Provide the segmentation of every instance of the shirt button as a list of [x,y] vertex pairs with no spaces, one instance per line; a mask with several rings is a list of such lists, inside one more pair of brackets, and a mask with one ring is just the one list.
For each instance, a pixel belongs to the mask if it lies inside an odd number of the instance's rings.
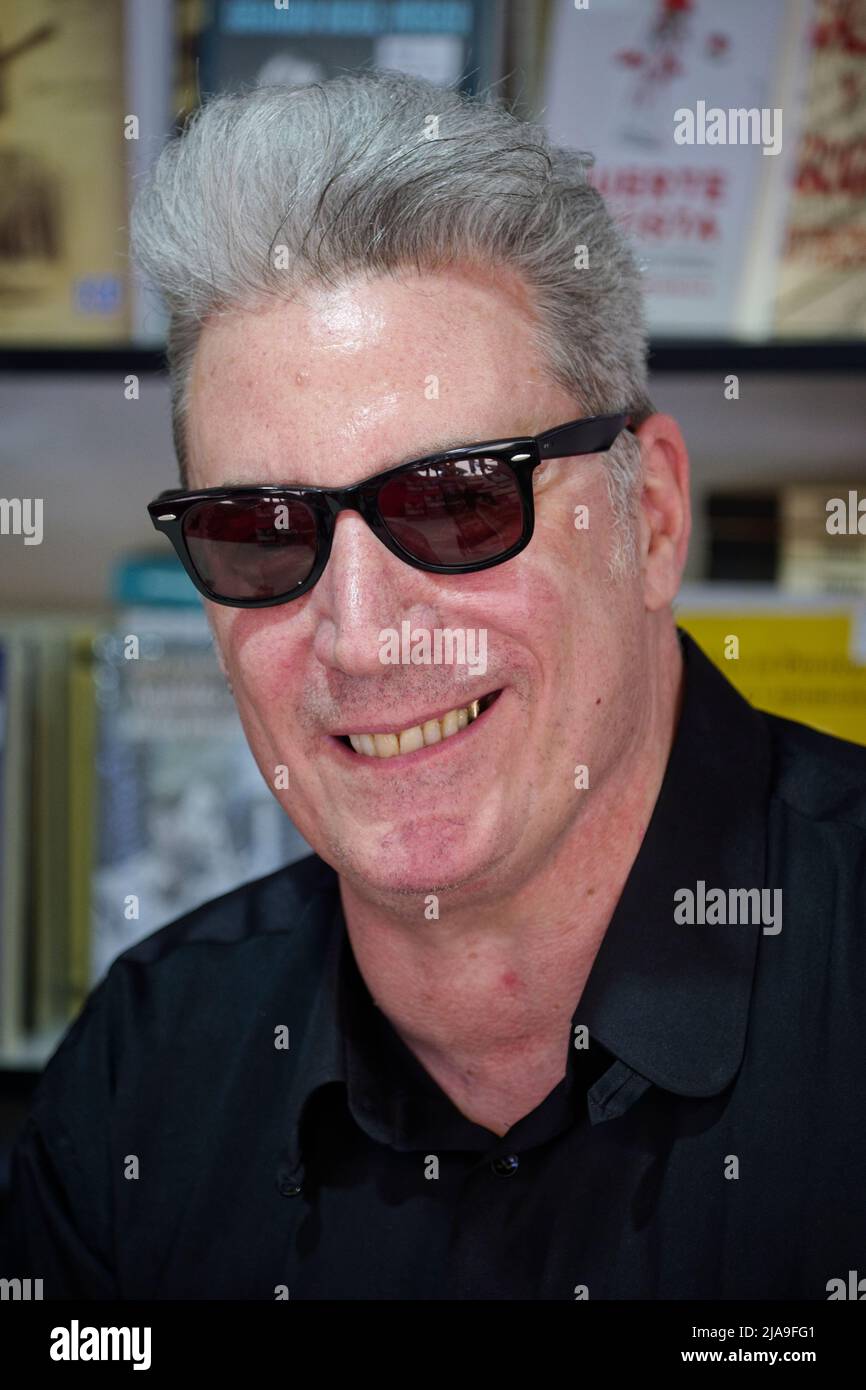
[[519,1159],[517,1155],[512,1154],[494,1159],[491,1163],[491,1168],[494,1173],[499,1176],[511,1176],[518,1170],[519,1164]]

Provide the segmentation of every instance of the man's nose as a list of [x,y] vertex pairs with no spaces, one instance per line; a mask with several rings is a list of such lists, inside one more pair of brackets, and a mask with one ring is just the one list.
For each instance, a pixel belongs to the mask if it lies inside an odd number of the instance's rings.
[[379,654],[383,647],[382,633],[386,629],[400,630],[400,621],[411,616],[414,622],[435,621],[432,610],[425,608],[421,591],[429,578],[392,554],[376,537],[361,516],[354,512],[343,512],[337,519],[330,556],[324,572],[312,593],[320,617],[313,647],[321,663],[354,676],[382,674],[384,667]]

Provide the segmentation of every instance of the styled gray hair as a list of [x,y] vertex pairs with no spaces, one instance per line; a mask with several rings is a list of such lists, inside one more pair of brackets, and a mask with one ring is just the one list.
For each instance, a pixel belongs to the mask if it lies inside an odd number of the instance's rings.
[[[654,411],[647,393],[647,339],[639,270],[629,244],[586,176],[594,159],[587,153],[552,146],[543,127],[519,119],[488,94],[476,97],[395,72],[361,72],[302,87],[270,86],[209,99],[167,145],[138,191],[132,214],[132,250],[139,267],[161,292],[169,314],[167,353],[171,382],[173,435],[182,481],[188,482],[186,435],[187,385],[200,331],[209,317],[222,311],[257,307],[268,298],[288,299],[309,284],[337,284],[359,274],[384,274],[409,267],[431,272],[454,261],[507,266],[522,276],[537,314],[534,338],[551,378],[574,397],[579,413],[602,414],[629,409],[638,420]],[[633,568],[633,519],[640,450],[635,437],[624,431],[608,455],[607,485],[619,535],[612,569]],[[587,265],[578,269],[583,246]]]

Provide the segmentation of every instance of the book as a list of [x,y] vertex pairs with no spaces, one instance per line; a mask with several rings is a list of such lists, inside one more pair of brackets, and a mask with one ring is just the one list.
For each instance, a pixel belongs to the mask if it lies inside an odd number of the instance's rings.
[[800,139],[775,303],[774,331],[779,337],[810,336],[862,337],[866,332],[866,0],[819,0],[812,33],[812,59],[804,123]]
[[68,805],[67,826],[68,902],[65,994],[63,1000],[63,1017],[69,1017],[78,1012],[90,989],[92,882],[95,864],[96,800],[96,722],[95,649],[98,633],[94,626],[75,623],[69,634],[67,682],[68,720]]
[[174,551],[148,551],[124,554],[114,564],[111,576],[111,595],[114,603],[121,608],[168,608],[201,611],[201,599]]
[[[728,0],[723,7],[711,0],[593,0],[584,11],[568,0],[555,0],[551,11],[545,61],[543,120],[554,143],[592,153],[596,162],[589,176],[628,231],[644,272],[648,324],[656,336],[765,336],[772,322],[775,275],[782,244],[807,73],[810,0]],[[738,125],[739,113],[756,112],[756,119]]]
[[266,784],[249,749],[231,696],[217,662],[207,621],[200,607],[190,611],[148,608],[127,609],[95,645],[97,814],[90,977],[94,984],[122,950],[195,906],[311,852]]
[[866,595],[866,499],[860,512],[859,501],[866,498],[866,488],[855,483],[831,480],[821,483],[790,483],[783,488],[781,504],[781,550],[777,580],[784,590],[805,593],[833,592]]
[[708,578],[715,581],[773,583],[783,591],[799,593],[832,593],[866,595],[866,490],[854,481],[829,478],[820,482],[783,482],[773,486],[713,490],[704,498],[709,538]]
[[5,617],[0,625],[0,1050],[14,1049],[27,1024],[26,989],[26,948],[30,890],[32,882],[30,821],[31,771],[30,765],[32,702],[30,685],[32,678],[31,650],[23,625]]
[[88,653],[95,628],[89,616],[37,614],[28,617],[5,615],[0,620],[0,1067],[37,1068],[44,1064],[89,991],[89,962],[93,768],[92,741],[93,693]]
[[66,1014],[67,1002],[69,905],[68,896],[69,868],[67,826],[70,813],[68,748],[69,744],[69,711],[67,693],[68,652],[65,622],[42,619],[35,630],[35,654],[33,771],[34,815],[33,827],[34,905],[28,941],[31,950],[32,1014],[27,1023],[38,1031],[49,1027]]
[[28,5],[5,6],[0,22],[0,342],[18,345],[97,344],[125,341],[129,328],[127,280],[127,195],[125,165],[122,0],[82,0],[59,6],[55,0],[28,0]]
[[254,85],[307,85],[355,70],[375,68],[396,70],[425,77],[442,85],[460,84],[470,92],[499,81],[502,76],[505,7],[485,0],[463,0],[458,4],[426,0],[387,0],[375,5],[347,5],[341,0],[318,0],[314,3],[275,5],[272,0],[213,0],[210,23],[201,35],[201,89],[203,93],[231,90]]
[[[174,13],[174,0],[123,0],[123,70],[126,111],[137,118],[136,138],[124,140],[128,196],[130,202],[140,181],[146,177],[172,130],[173,89],[175,84],[175,44],[180,45],[181,35],[177,30],[181,16]],[[129,328],[132,341],[143,346],[161,346],[166,335],[167,315],[154,288],[136,272],[129,276]]]
[[[263,779],[254,760],[214,652],[211,634],[201,605],[182,607],[173,593],[168,604],[120,609],[114,624],[92,614],[44,614],[0,618],[0,1065],[28,1065],[74,1016],[119,951],[198,904],[311,852]],[[147,590],[147,562],[139,556],[118,568],[121,582]]]

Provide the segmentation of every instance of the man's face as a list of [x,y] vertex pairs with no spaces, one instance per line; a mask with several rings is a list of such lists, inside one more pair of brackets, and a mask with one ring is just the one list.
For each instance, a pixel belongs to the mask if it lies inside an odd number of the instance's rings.
[[[609,560],[615,536],[602,455],[549,462],[535,472],[535,533],[527,549],[507,563],[474,574],[445,576],[416,571],[385,549],[356,512],[340,514],[326,571],[310,592],[287,604],[254,611],[207,605],[250,746],[271,788],[285,766],[289,786],[276,794],[310,845],[368,896],[461,887],[467,896],[515,885],[537,870],[564,834],[576,833],[589,791],[575,789],[575,767],[586,764],[593,789],[628,757],[647,687],[642,578],[610,579]],[[580,404],[548,380],[531,342],[530,310],[516,281],[451,270],[309,291],[302,301],[212,319],[202,333],[191,384],[189,424],[190,485],[285,483],[343,486],[446,445],[534,434],[581,416]],[[383,664],[381,633],[408,621],[412,629],[486,630],[486,672],[452,664]],[[384,759],[355,753],[337,734],[409,729],[497,690],[501,694],[476,722],[431,746]],[[588,507],[589,527],[577,529],[574,509]]]

